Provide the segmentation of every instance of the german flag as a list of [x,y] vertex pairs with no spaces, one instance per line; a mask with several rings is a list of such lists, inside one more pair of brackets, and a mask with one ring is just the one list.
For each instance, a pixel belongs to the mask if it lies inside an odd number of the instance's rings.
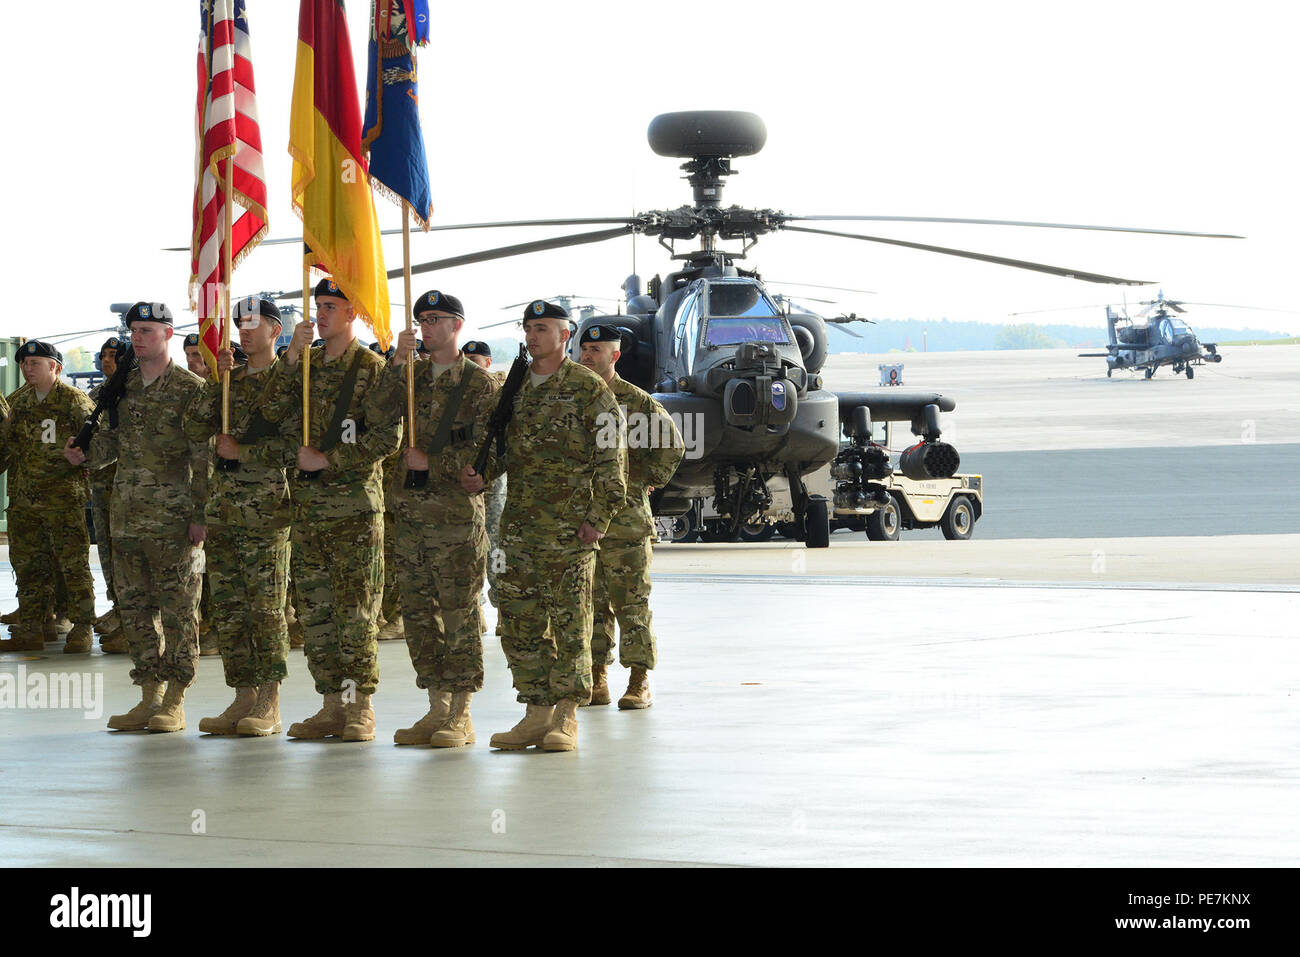
[[301,0],[296,65],[292,100],[289,151],[293,159],[291,187],[293,207],[302,220],[308,263],[328,272],[385,349],[391,340],[387,279],[367,163],[362,152],[362,122],[343,0]]

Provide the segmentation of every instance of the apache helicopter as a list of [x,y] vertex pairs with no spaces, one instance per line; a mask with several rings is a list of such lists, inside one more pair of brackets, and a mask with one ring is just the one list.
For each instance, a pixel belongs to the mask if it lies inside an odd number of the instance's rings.
[[1187,379],[1194,378],[1194,366],[1207,362],[1218,363],[1223,360],[1214,343],[1200,343],[1191,328],[1172,313],[1185,314],[1184,302],[1165,299],[1160,289],[1157,299],[1141,303],[1145,308],[1137,314],[1139,318],[1151,317],[1147,323],[1137,326],[1126,313],[1116,313],[1110,305],[1106,306],[1109,340],[1106,353],[1083,353],[1080,357],[1107,358],[1107,378],[1116,370],[1145,368],[1145,377],[1150,380],[1160,366],[1171,365],[1174,374],[1185,372]]
[[[932,392],[835,392],[825,389],[820,372],[827,353],[827,321],[812,313],[784,309],[767,290],[758,271],[738,267],[761,235],[783,230],[889,244],[1094,282],[1145,286],[1146,282],[915,242],[794,225],[810,221],[879,221],[948,223],[1080,229],[1237,239],[1241,237],[1179,231],[1007,221],[872,215],[797,216],[774,210],[721,206],[725,178],[734,174],[731,159],[757,154],[766,143],[766,127],[757,115],[745,112],[699,111],[661,114],[649,124],[648,140],[657,155],[688,160],[680,166],[693,190],[693,203],[669,210],[652,210],[631,216],[536,220],[433,226],[429,231],[523,226],[602,225],[608,228],[480,251],[411,266],[415,274],[639,234],[654,236],[682,267],[663,278],[653,277],[643,295],[637,282],[628,286],[626,314],[583,319],[577,333],[594,322],[617,324],[622,340],[619,375],[653,394],[678,423],[688,423],[697,441],[666,488],[657,490],[653,502],[656,515],[683,515],[697,498],[713,495],[716,509],[737,527],[759,518],[770,505],[774,488],[788,487],[794,508],[797,537],[813,548],[829,544],[829,501],[808,493],[803,478],[831,462],[837,508],[886,501],[888,493],[877,481],[892,471],[887,455],[861,455],[858,443],[840,452],[840,435],[869,437],[872,420],[907,421],[920,440],[901,455],[897,469],[915,479],[952,476],[960,465],[957,450],[940,440],[939,413],[955,409],[955,399]],[[697,239],[700,248],[679,254],[672,243]],[[742,241],[740,250],[722,250],[718,241]]]

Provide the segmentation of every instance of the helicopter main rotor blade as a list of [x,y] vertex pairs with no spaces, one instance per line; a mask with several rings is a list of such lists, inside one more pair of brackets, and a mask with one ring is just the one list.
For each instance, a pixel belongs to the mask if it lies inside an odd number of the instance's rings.
[[879,294],[874,291],[845,287],[817,284],[793,282],[767,279],[763,279],[765,285],[772,285],[795,286],[843,291],[864,294]]
[[960,218],[892,216],[825,215],[821,216],[786,216],[786,221],[877,221],[1009,226],[1121,232],[1206,238],[1241,239],[1246,237],[1236,235],[1160,229],[1034,222]]
[[828,327],[838,331],[859,339],[865,338],[862,335],[853,330],[842,325],[835,324]]
[[1128,285],[1149,285],[1155,282],[1127,279],[1027,261],[989,255],[951,248],[858,234],[785,225],[785,230],[882,243],[992,263],[1096,283]]
[[[630,225],[637,221],[630,217],[605,217],[603,218],[551,219],[439,225],[429,227],[427,232],[488,228],[591,225],[618,224]],[[261,245],[277,245],[302,242],[301,237],[276,237],[262,240]],[[381,235],[395,235],[403,233],[401,229],[380,230]],[[168,247],[163,251],[190,251],[190,247]],[[413,235],[418,231],[412,230]]]
[[[627,235],[632,231],[631,225],[618,228],[575,234],[508,246],[494,248],[474,253],[413,265],[410,270],[412,274],[422,273],[476,263],[572,246],[592,243]],[[387,271],[387,279],[400,278],[404,274],[401,268]],[[283,299],[301,299],[301,291],[285,293]]]

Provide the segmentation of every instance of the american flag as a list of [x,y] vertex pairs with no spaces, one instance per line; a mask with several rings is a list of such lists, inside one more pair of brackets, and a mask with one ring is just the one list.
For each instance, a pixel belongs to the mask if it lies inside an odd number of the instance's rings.
[[225,271],[223,243],[225,231],[225,176],[227,161],[233,156],[233,216],[231,252],[232,270],[262,239],[267,232],[266,188],[249,37],[244,0],[201,0],[201,31],[197,57],[196,156],[190,289],[192,306],[200,318],[200,349],[213,370],[221,336],[218,319],[222,284],[231,282]]

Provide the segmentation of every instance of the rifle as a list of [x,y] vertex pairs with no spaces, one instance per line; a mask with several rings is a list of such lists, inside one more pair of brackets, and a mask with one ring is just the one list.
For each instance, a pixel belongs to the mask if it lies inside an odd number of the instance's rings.
[[128,345],[119,355],[116,369],[112,377],[107,380],[101,390],[90,419],[82,426],[73,442],[73,447],[80,449],[84,453],[88,452],[92,437],[97,429],[99,420],[104,411],[108,411],[110,428],[118,427],[118,405],[125,393],[128,374],[138,365],[132,345]]
[[523,385],[525,377],[529,370],[529,363],[526,345],[520,344],[518,356],[514,360],[499,394],[498,402],[488,422],[487,433],[474,461],[474,471],[488,481],[485,472],[493,439],[497,440],[498,456],[505,453],[505,431],[512,416],[515,397]]

